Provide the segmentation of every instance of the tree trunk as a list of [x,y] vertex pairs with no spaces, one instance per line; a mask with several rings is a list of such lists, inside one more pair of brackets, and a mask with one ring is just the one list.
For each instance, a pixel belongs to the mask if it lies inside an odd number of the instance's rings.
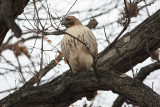
[[16,19],[18,15],[20,15],[23,11],[24,7],[26,6],[29,1],[30,0],[8,0],[9,3],[13,3],[11,5],[12,5],[11,9],[7,11],[7,8],[10,8],[8,7],[7,6],[11,4],[5,5],[6,6],[5,8],[4,5],[2,5],[4,1],[2,0],[0,4],[0,17],[1,15],[0,20],[0,47],[6,35],[9,30],[10,29],[6,23],[5,19],[6,21],[7,19],[5,18],[7,17],[3,15],[10,14],[7,12],[10,12],[11,17],[14,21]]

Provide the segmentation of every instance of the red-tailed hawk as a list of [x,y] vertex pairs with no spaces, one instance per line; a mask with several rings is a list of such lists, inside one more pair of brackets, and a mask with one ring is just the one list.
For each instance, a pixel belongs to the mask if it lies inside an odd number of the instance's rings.
[[[63,25],[67,28],[65,32],[66,32],[70,34],[78,39],[77,41],[76,39],[67,34],[64,34],[64,36],[61,42],[61,46],[63,55],[69,64],[73,72],[75,73],[79,71],[92,70],[93,70],[93,66],[92,68],[93,62],[93,58],[94,56],[94,59],[98,52],[98,49],[96,39],[94,35],[91,30],[87,27],[83,26],[79,20],[76,17],[72,16],[68,16],[62,20],[62,25]],[[96,93],[97,92],[91,92],[90,95],[86,96],[88,100],[92,100],[94,97]],[[83,45],[80,41],[82,41],[84,43]]]

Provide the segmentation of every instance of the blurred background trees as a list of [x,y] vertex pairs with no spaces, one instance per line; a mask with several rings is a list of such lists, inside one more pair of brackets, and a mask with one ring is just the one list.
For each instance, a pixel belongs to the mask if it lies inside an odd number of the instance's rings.
[[[17,18],[15,21],[22,31],[22,35],[13,27],[5,23],[4,19],[0,18],[0,28],[3,29],[6,27],[5,33],[1,32],[0,39],[2,43],[0,49],[0,79],[1,83],[0,92],[1,99],[25,85],[32,86],[32,85],[37,86],[44,84],[52,80],[58,76],[64,73],[69,68],[63,59],[60,47],[60,42],[63,36],[61,30],[63,31],[66,29],[60,24],[62,19],[66,16],[71,15],[75,16],[85,25],[91,28],[97,39],[99,52],[100,52],[113,42],[118,35],[121,36],[126,33],[130,31],[159,9],[159,5],[160,1],[147,0],[132,0],[128,1],[114,0],[101,1],[97,0],[30,0],[32,1],[23,0],[26,2],[19,5],[21,6],[17,5],[18,10],[10,11],[12,10],[6,11],[11,13],[11,19]],[[155,92],[160,93],[160,84],[158,75],[160,74],[157,69],[159,69],[159,49],[153,53],[151,53],[151,57],[142,63],[134,67],[135,75],[143,71],[150,70],[142,80],[147,85],[152,88]],[[84,98],[71,105],[77,107],[87,106],[94,107],[94,106],[109,107],[113,105],[113,107],[117,107],[121,105],[125,106],[129,106],[130,102],[125,98],[120,96],[117,98],[118,95],[113,93],[110,91],[99,91],[98,97],[90,103]],[[132,76],[132,71],[128,71],[127,74]],[[10,13],[8,16],[1,13],[1,17],[5,16],[6,17],[10,16]],[[20,35],[22,36],[16,39],[16,35]],[[0,0],[1,7],[4,1]],[[17,2],[12,2],[15,7]],[[122,104],[125,100],[127,103]],[[5,37],[4,41],[3,39],[4,35]],[[8,31],[9,27],[11,30]],[[120,38],[118,37],[116,41]]]

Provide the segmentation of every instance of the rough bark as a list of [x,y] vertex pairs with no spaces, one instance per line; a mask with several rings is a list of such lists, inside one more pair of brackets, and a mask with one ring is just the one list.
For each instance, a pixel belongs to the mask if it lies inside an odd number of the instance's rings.
[[[87,91],[102,90],[112,90],[112,91],[122,95],[134,103],[136,103],[142,107],[160,107],[160,96],[151,89],[138,80],[133,81],[133,79],[127,76],[122,75],[114,71],[125,72],[132,68],[130,67],[129,56],[130,56],[132,61],[132,65],[134,66],[139,63],[144,61],[148,56],[149,58],[149,53],[155,51],[160,45],[159,39],[155,38],[157,37],[160,38],[160,9],[155,14],[148,18],[142,23],[133,30],[123,36],[113,48],[108,52],[104,52],[103,56],[98,60],[98,70],[100,77],[100,83],[97,83],[97,80],[93,72],[81,72],[74,74],[70,75],[66,73],[58,77],[52,81],[41,86],[37,87],[33,87],[17,91],[5,98],[0,101],[0,106],[8,107],[12,106],[14,107],[27,106],[34,106],[41,107],[39,106],[52,107],[63,107],[68,106],[74,102],[85,96]],[[127,37],[131,39],[127,42],[124,42],[124,39]]]
[[[3,1],[0,3],[0,10],[1,8],[0,13],[1,17],[0,18],[0,47],[6,35],[9,30],[10,29],[6,23],[9,21],[6,22],[6,20],[9,20],[4,18],[7,18],[8,16],[3,17],[4,15],[9,14],[10,19],[14,21],[17,17],[18,15],[22,13],[24,8],[29,1],[30,0],[8,0],[9,3],[13,3],[11,4],[7,4],[13,6],[11,7],[10,7],[11,9],[9,10],[7,11],[7,8],[9,9],[9,7],[8,7],[3,7],[2,3],[7,1]],[[10,12],[12,13],[7,13],[5,12]],[[13,29],[15,30],[16,28],[11,29],[13,30]],[[11,24],[10,28],[12,26]],[[14,33],[16,33],[15,31]]]
[[123,77],[121,77],[121,75],[114,72],[108,71],[99,71],[101,77],[100,81],[101,80],[100,84],[98,83],[96,78],[93,72],[80,72],[80,73],[67,76],[67,75],[64,76],[59,79],[54,80],[51,82],[46,84],[39,87],[34,87],[23,90],[18,91],[13,94],[12,94],[5,99],[0,102],[1,107],[5,101],[9,107],[11,105],[14,107],[19,107],[24,106],[22,107],[35,106],[40,106],[45,105],[52,107],[66,107],[68,106],[77,100],[80,99],[85,96],[88,91],[99,90],[110,90],[110,89],[114,92],[119,93],[123,95],[131,101],[143,107],[159,107],[160,103],[160,96],[158,95],[152,90],[139,81],[137,80],[133,81],[133,79],[127,76]]
[[[98,65],[101,69],[110,70],[115,70],[121,72],[126,72],[131,69],[129,57],[131,57],[132,63],[133,67],[134,66],[137,64],[142,62],[150,56],[150,54],[158,48],[160,47],[160,39],[155,38],[158,37],[160,37],[160,11],[159,9],[156,13],[149,17],[145,20],[139,25],[131,31],[124,35],[114,47],[110,51],[106,52],[102,51],[104,52],[104,54],[98,61]],[[127,42],[124,42],[126,38],[127,38],[131,39]]]
[[[143,82],[146,77],[152,72],[156,70],[160,69],[160,63],[159,62],[155,62],[155,63],[148,65],[142,68],[141,69],[137,75],[136,78],[137,79],[142,82]],[[112,106],[113,107],[120,107],[124,104],[123,103],[128,99],[121,95],[119,96],[118,96],[116,100],[114,102]]]

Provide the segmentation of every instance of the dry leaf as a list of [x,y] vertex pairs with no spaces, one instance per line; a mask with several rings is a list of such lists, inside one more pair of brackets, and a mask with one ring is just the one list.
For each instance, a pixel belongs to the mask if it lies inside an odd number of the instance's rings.
[[1,47],[5,48],[9,46],[9,44],[7,43],[5,43],[1,45],[3,46]]
[[158,49],[151,54],[151,58],[154,60],[159,60],[159,56],[160,50]]
[[58,49],[57,51],[59,54],[61,58],[63,56],[62,51],[61,53]]
[[21,46],[23,47],[20,47],[22,52],[28,57],[30,57],[28,50],[26,46]]
[[11,49],[12,49],[16,57],[17,57],[22,54],[22,52],[20,48],[17,43],[13,45]]
[[55,60],[56,64],[60,63],[59,62],[57,58]]
[[[139,13],[139,9],[137,5],[137,3],[133,2],[127,2],[126,4],[126,8],[125,8],[120,12],[120,16],[122,17],[118,18],[117,23],[121,24],[122,26],[124,23],[126,18],[129,17],[131,18],[132,17],[137,17],[137,16]],[[129,15],[130,16],[128,16],[128,15]]]
[[95,28],[98,24],[97,20],[93,18],[91,19],[90,20],[87,26],[87,27],[91,28]]
[[[129,14],[131,17],[135,17],[139,14],[139,10],[137,4],[135,3],[131,3],[133,2],[125,4],[127,5],[127,9],[129,13]],[[125,8],[125,10],[126,10],[126,9]],[[126,12],[125,11],[125,13],[126,13]]]
[[65,64],[69,64],[68,63],[65,57],[64,60]]
[[14,53],[17,58],[20,54],[21,56],[23,52],[27,57],[30,57],[28,50],[26,46],[20,46],[18,45],[20,44],[16,43],[13,45],[12,46],[11,51],[12,49]]
[[57,65],[60,65],[62,64],[59,64],[58,58],[56,58],[55,61]]
[[59,62],[57,54],[55,56],[55,63],[59,65],[60,65]]
[[52,43],[52,41],[48,39],[47,41],[48,43]]
[[48,43],[52,43],[52,41],[51,40],[46,37],[48,36],[43,35],[43,39],[47,41]]

